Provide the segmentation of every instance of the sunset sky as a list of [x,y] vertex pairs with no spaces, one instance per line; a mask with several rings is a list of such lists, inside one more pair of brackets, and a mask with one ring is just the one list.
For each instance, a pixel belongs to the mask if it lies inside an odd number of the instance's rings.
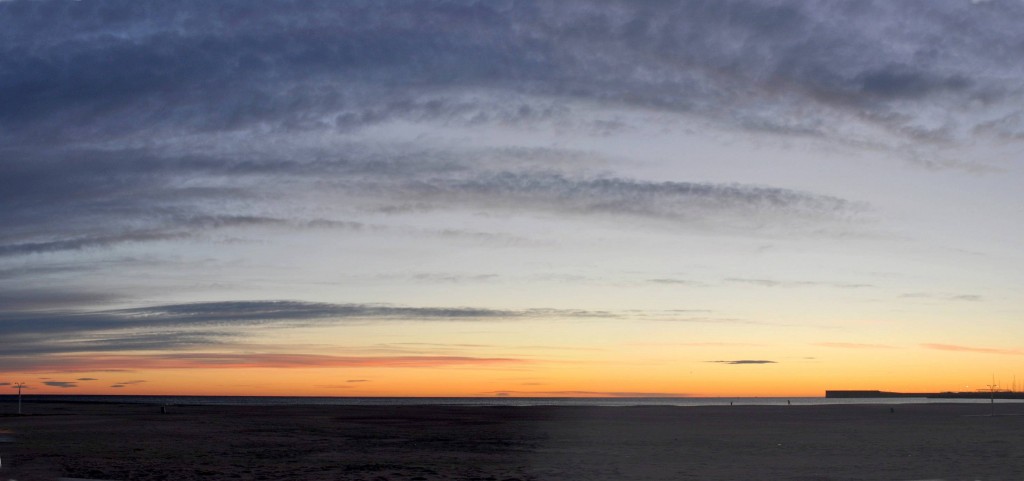
[[280,1],[0,0],[0,387],[25,381],[28,393],[375,396],[821,396],[825,389],[967,390],[1024,380],[1024,3],[1015,0],[945,1]]

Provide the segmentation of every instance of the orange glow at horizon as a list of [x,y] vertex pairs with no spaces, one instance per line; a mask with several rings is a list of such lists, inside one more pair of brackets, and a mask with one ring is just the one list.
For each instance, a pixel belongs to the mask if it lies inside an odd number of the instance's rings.
[[0,373],[5,378],[27,380],[30,394],[238,395],[251,396],[553,397],[821,397],[827,389],[875,389],[887,391],[926,392],[979,389],[992,382],[985,373],[994,373],[1000,385],[1009,389],[1015,377],[1012,354],[983,351],[977,348],[947,349],[927,347],[915,349],[911,362],[899,349],[817,348],[817,356],[749,364],[715,361],[700,353],[670,358],[649,357],[652,351],[593,354],[560,361],[480,356],[338,356],[322,355],[207,353],[120,354],[88,357],[56,356],[27,372]]

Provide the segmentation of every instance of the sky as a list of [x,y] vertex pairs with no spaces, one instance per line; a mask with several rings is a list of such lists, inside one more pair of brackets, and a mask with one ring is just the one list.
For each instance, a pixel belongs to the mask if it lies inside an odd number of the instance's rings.
[[367,396],[819,396],[827,389],[943,391],[1024,385],[1024,28],[1024,2],[1007,0],[851,1],[292,1],[4,0],[0,13],[0,388],[24,381],[28,393]]

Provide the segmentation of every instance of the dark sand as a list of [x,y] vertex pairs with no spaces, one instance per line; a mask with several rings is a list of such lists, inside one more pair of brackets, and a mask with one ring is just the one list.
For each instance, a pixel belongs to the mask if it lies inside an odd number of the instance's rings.
[[[15,442],[0,442],[0,480],[55,479],[59,477],[139,480],[239,479],[244,480],[310,479],[321,480],[728,480],[768,479],[789,480],[1024,480],[1024,404],[996,404],[1000,416],[988,417],[989,405],[963,404],[897,405],[893,414],[888,405],[668,407],[351,407],[340,406],[250,407],[172,406],[162,415],[159,406],[100,404],[39,404],[25,407],[31,416],[0,416],[0,430],[12,431]],[[14,411],[10,404],[0,404],[0,413]]]

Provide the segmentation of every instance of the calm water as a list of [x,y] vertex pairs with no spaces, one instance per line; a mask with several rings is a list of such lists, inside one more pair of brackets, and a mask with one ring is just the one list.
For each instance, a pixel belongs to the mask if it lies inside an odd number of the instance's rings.
[[[494,406],[698,406],[745,405],[788,405],[884,404],[933,403],[968,403],[983,404],[991,401],[983,399],[880,398],[769,397],[713,398],[709,397],[673,398],[515,398],[511,397],[459,398],[404,397],[400,398],[376,397],[316,397],[216,396],[128,396],[52,395],[25,395],[22,402],[72,402],[156,404],[165,405],[256,405],[261,406],[284,405],[361,405],[390,406],[423,405]],[[17,396],[3,395],[0,399],[7,402],[14,402]],[[997,403],[1024,402],[1024,400],[996,400]]]

